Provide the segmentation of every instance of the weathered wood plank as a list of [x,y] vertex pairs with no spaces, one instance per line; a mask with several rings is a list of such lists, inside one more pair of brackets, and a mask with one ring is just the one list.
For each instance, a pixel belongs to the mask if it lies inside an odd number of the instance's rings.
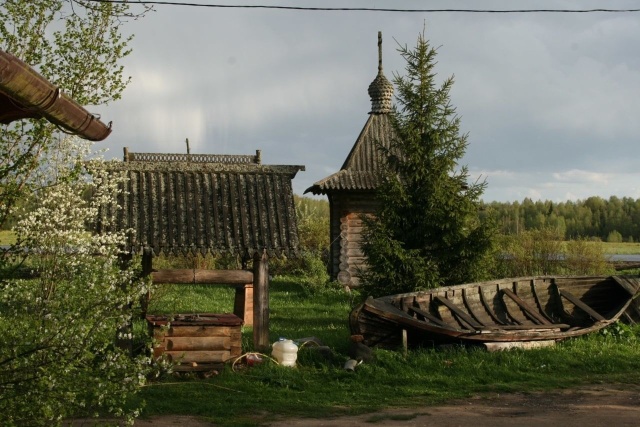
[[253,272],[242,270],[215,270],[193,269],[161,269],[151,273],[152,281],[157,284],[216,284],[239,285],[249,284],[253,282]]
[[612,279],[617,283],[624,289],[632,296],[637,294],[640,288],[640,282],[637,277],[619,276],[612,276]]
[[513,300],[531,319],[540,324],[551,324],[548,320],[538,313],[536,309],[523,300],[511,290],[506,288],[502,290],[503,294],[507,296]]
[[180,350],[185,351],[228,350],[231,346],[232,342],[230,337],[168,337],[163,341],[164,346],[167,351],[178,351]]
[[605,321],[606,319],[578,298],[568,291],[560,288],[560,294],[574,305],[582,310],[595,320],[600,321]]
[[446,306],[450,310],[458,317],[475,329],[482,329],[482,325],[476,321],[468,314],[454,304],[448,299],[440,296],[436,296],[435,300]]
[[171,360],[175,362],[187,363],[194,362],[203,362],[207,363],[224,362],[228,360],[232,357],[230,351],[225,350],[221,351],[164,351],[162,354],[166,355]]
[[408,309],[430,321],[435,324],[441,326],[449,326],[444,322],[440,319],[433,315],[427,311],[415,306],[409,306]]

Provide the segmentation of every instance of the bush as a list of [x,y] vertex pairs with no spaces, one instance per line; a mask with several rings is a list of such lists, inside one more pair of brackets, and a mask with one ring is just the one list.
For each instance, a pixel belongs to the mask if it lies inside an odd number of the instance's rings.
[[621,243],[623,240],[621,233],[615,230],[614,230],[610,232],[607,237],[607,242],[614,243]]
[[608,261],[604,252],[604,248],[602,242],[590,242],[582,238],[566,242],[564,257],[564,267],[567,274],[588,275],[595,275],[610,274],[615,271],[613,267]]

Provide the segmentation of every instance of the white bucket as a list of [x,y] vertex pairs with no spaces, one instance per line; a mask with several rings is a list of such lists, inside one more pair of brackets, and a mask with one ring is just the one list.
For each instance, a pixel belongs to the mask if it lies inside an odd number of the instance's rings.
[[298,346],[291,340],[281,339],[272,345],[272,355],[278,362],[280,364],[284,366],[295,367],[296,365]]

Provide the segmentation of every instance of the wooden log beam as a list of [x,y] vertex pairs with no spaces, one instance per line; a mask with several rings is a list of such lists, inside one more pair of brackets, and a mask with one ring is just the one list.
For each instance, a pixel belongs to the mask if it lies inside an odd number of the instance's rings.
[[265,249],[262,254],[255,252],[253,259],[253,284],[254,312],[253,333],[254,349],[258,351],[265,351],[270,347],[269,338],[269,297],[268,274],[268,257]]
[[253,282],[253,272],[242,270],[215,270],[193,269],[161,269],[151,273],[152,281],[157,284],[213,284],[236,285],[245,285]]
[[167,337],[164,344],[167,351],[199,351],[216,350],[214,351],[228,350],[231,346],[231,337],[222,337],[211,336],[209,337]]

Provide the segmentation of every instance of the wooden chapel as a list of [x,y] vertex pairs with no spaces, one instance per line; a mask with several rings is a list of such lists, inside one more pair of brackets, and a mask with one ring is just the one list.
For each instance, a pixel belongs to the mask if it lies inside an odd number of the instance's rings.
[[379,174],[384,159],[379,149],[380,145],[389,148],[395,136],[394,128],[391,121],[393,86],[383,74],[382,61],[382,34],[378,32],[378,74],[368,88],[372,106],[367,120],[355,143],[339,171],[315,183],[304,192],[327,195],[330,205],[330,251],[329,272],[331,276],[345,286],[350,288],[359,286],[359,274],[366,266],[366,260],[361,248],[362,234],[362,226],[361,215],[374,214],[379,204],[374,194],[379,183]]

